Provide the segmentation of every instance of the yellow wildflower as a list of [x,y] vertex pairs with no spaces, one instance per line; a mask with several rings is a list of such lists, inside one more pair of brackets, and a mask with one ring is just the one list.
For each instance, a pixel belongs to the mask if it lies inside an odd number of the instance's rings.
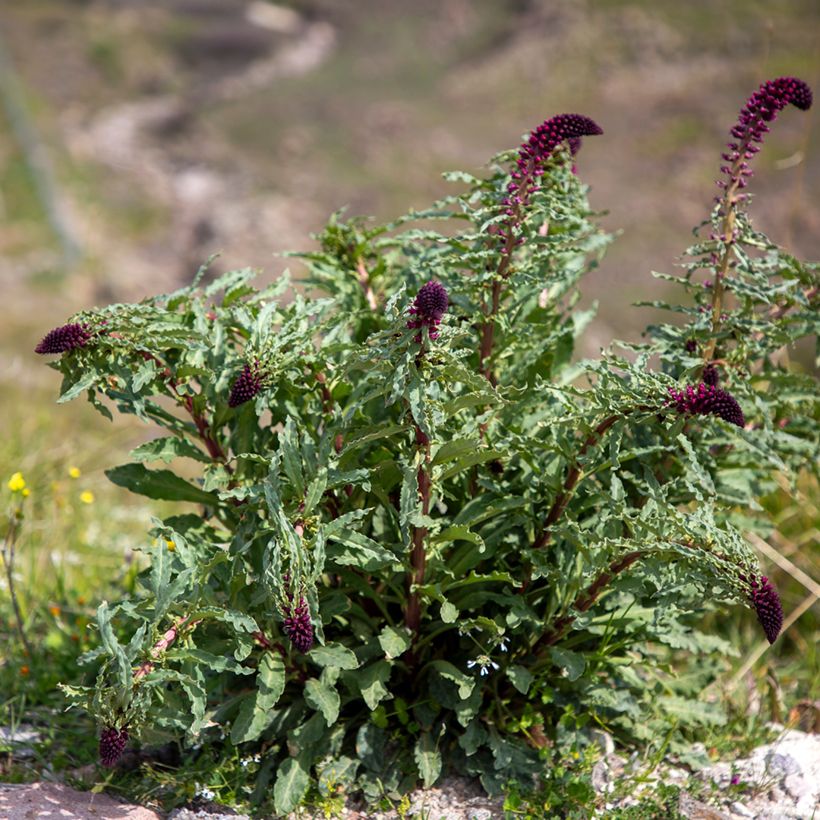
[[71,466],[68,470],[68,474],[72,479],[76,479],[80,477],[81,473],[80,469],[75,466]]
[[23,491],[26,487],[26,482],[21,472],[16,472],[11,477],[7,483],[8,488],[15,493]]
[[86,491],[81,492],[79,497],[81,502],[85,504],[92,504],[95,499],[94,494],[90,491],[86,490]]
[[49,607],[49,611],[52,616],[56,618],[60,616],[61,612],[61,610],[59,606],[53,605]]
[[28,497],[30,494],[30,489],[28,488],[24,488],[21,493],[24,498]]
[[176,548],[175,545],[174,541],[166,539],[166,544],[169,551],[174,552]]

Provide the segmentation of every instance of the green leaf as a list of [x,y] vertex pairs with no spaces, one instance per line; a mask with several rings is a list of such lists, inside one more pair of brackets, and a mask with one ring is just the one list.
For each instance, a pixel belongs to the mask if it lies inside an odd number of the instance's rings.
[[440,605],[440,616],[443,623],[454,623],[457,619],[460,611],[450,601],[446,601]]
[[458,687],[458,694],[461,699],[465,699],[469,697],[475,685],[474,679],[460,670],[450,662],[442,660],[437,660],[432,662],[431,666],[435,668],[440,676],[445,679],[454,682]]
[[319,645],[315,646],[309,651],[308,656],[310,660],[323,667],[334,667],[339,669],[348,670],[358,669],[359,663],[355,654],[348,648],[340,644],[328,644],[323,646]]
[[425,788],[429,788],[434,785],[442,770],[442,759],[435,742],[430,732],[423,732],[417,741],[414,748],[414,757],[418,771]]
[[552,647],[550,650],[552,661],[558,666],[564,670],[569,681],[576,681],[583,673],[586,666],[586,661],[584,657],[577,653],[557,647]]
[[67,377],[63,385],[61,393],[57,401],[60,404],[71,401],[84,391],[92,387],[100,377],[95,371],[88,371],[81,374],[75,382],[69,383]]
[[302,467],[301,454],[299,443],[299,435],[294,418],[289,416],[279,437],[280,449],[284,471],[292,485],[300,495],[304,495],[305,489],[305,481]]
[[218,506],[217,497],[189,483],[172,472],[167,470],[152,471],[137,463],[130,463],[106,471],[106,475],[114,484],[127,488],[133,492],[150,498],[177,501],[186,501],[211,506]]
[[308,487],[305,499],[305,505],[304,514],[308,515],[314,510],[321,500],[327,487],[328,475],[328,470],[325,466],[319,468],[316,475],[313,479]]
[[212,459],[208,455],[186,439],[169,436],[158,438],[143,444],[131,451],[130,455],[138,462],[144,462],[158,460],[168,463],[178,457],[189,457],[204,463],[211,463]]
[[304,692],[305,701],[313,708],[322,713],[328,727],[334,724],[338,717],[340,706],[340,696],[334,688],[313,677],[305,683]]
[[245,698],[242,703],[239,714],[231,729],[231,741],[236,744],[253,740],[259,737],[270,724],[274,716],[273,709],[285,689],[285,670],[284,663],[278,652],[267,652],[260,660],[256,682],[257,688],[256,694]]
[[534,678],[530,671],[524,667],[518,665],[514,665],[507,668],[506,673],[508,677],[518,691],[526,695]]
[[327,560],[340,566],[351,566],[371,572],[390,566],[397,570],[402,567],[392,552],[364,534],[344,528],[326,536],[335,544],[327,547]]
[[302,800],[309,786],[309,760],[300,758],[289,757],[279,768],[274,788],[274,806],[277,812],[286,814],[294,810]]
[[391,695],[385,684],[391,674],[391,665],[385,659],[359,670],[356,680],[363,698],[369,709],[374,710],[379,702]]
[[319,772],[319,793],[326,795],[335,794],[338,786],[348,786],[353,783],[357,770],[360,765],[359,761],[347,756],[342,756],[322,766]]
[[389,626],[385,626],[379,636],[379,643],[387,658],[394,659],[401,656],[410,646],[410,636],[406,629]]

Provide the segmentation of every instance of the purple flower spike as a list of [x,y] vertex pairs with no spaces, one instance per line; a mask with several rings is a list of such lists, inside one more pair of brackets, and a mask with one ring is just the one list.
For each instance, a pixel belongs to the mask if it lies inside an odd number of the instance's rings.
[[[448,292],[442,284],[436,281],[429,281],[419,291],[409,311],[414,317],[407,322],[407,327],[411,329],[419,329],[424,326],[428,326],[430,339],[435,339],[439,335],[436,329],[448,308],[449,302]],[[422,341],[420,332],[415,338],[416,343]]]
[[812,91],[804,81],[793,77],[783,77],[763,83],[747,101],[740,113],[736,124],[731,130],[732,141],[727,144],[728,151],[722,155],[726,163],[721,169],[729,180],[717,183],[722,188],[745,188],[749,177],[754,173],[748,168],[748,163],[759,150],[757,143],[761,143],[769,129],[768,123],[776,119],[778,113],[790,104],[801,110],[810,109],[813,98]]
[[777,638],[782,627],[784,617],[780,598],[776,589],[766,576],[756,579],[751,579],[749,586],[749,596],[758,618],[769,643],[773,644]]
[[710,363],[704,367],[702,375],[703,382],[708,385],[714,387],[718,384],[720,375],[717,366]]
[[34,351],[39,354],[59,354],[83,347],[91,340],[92,334],[85,323],[69,323],[49,331],[37,346]]
[[252,399],[259,393],[262,388],[262,375],[260,371],[259,363],[257,360],[253,365],[245,364],[243,370],[232,385],[228,402],[229,407],[236,407]]
[[300,652],[305,653],[309,651],[313,645],[314,639],[314,632],[307,603],[304,597],[300,597],[298,606],[289,608],[284,614],[283,630],[295,648]]
[[527,141],[520,146],[517,162],[517,169],[508,188],[508,194],[502,202],[508,212],[518,206],[526,204],[530,194],[537,189],[537,180],[544,172],[545,165],[556,147],[566,140],[573,158],[581,148],[581,137],[602,134],[602,130],[591,118],[578,114],[561,114],[547,120],[532,131]]
[[101,764],[106,767],[113,767],[123,754],[129,738],[128,732],[126,728],[119,730],[112,727],[107,727],[101,732],[99,743],[99,756]]
[[695,415],[716,415],[729,423],[742,427],[746,424],[742,410],[735,398],[725,391],[713,385],[702,383],[696,386],[687,385],[684,390],[669,389],[670,400],[668,404],[674,405],[678,412]]

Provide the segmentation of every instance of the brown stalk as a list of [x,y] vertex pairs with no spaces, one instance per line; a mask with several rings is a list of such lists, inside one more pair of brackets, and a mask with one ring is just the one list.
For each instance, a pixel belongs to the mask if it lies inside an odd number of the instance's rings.
[[[578,595],[573,603],[572,608],[578,612],[583,613],[590,609],[597,600],[603,590],[608,586],[615,576],[624,571],[639,559],[643,553],[639,551],[633,551],[611,562],[608,568],[599,574],[589,586]],[[540,638],[533,647],[533,651],[542,646],[550,646],[557,642],[566,632],[578,615],[567,614],[555,621],[551,629]]]

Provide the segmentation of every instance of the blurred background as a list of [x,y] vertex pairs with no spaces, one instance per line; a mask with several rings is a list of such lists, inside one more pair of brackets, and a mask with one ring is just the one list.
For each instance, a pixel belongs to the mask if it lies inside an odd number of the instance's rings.
[[[806,0],[290,0],[0,0],[0,287],[6,310],[0,326],[0,476],[21,470],[31,486],[30,511],[18,558],[26,607],[52,605],[49,640],[70,646],[90,608],[116,576],[130,545],[143,541],[152,510],[107,483],[101,470],[126,460],[127,448],[151,433],[127,418],[109,424],[80,403],[56,408],[58,379],[32,351],[44,332],[82,307],[143,297],[185,284],[208,254],[221,251],[216,269],[259,265],[272,277],[285,266],[278,251],[311,248],[310,235],[340,206],[385,220],[448,192],[440,173],[457,168],[475,172],[497,151],[517,145],[524,133],[557,112],[582,112],[603,125],[604,137],[586,140],[577,165],[608,228],[623,233],[584,289],[602,305],[583,352],[594,353],[614,336],[638,338],[648,311],[629,308],[633,301],[661,295],[650,270],[670,271],[712,205],[722,148],[743,101],[766,79],[790,73],[820,87],[820,3]],[[816,107],[807,113],[785,110],[756,160],[752,212],[758,227],[803,258],[820,257],[820,161]],[[815,542],[819,517],[811,487],[803,498],[778,500],[793,558],[811,568],[805,545]],[[800,586],[785,593],[787,611],[805,599]],[[748,641],[758,633],[748,612]]]

